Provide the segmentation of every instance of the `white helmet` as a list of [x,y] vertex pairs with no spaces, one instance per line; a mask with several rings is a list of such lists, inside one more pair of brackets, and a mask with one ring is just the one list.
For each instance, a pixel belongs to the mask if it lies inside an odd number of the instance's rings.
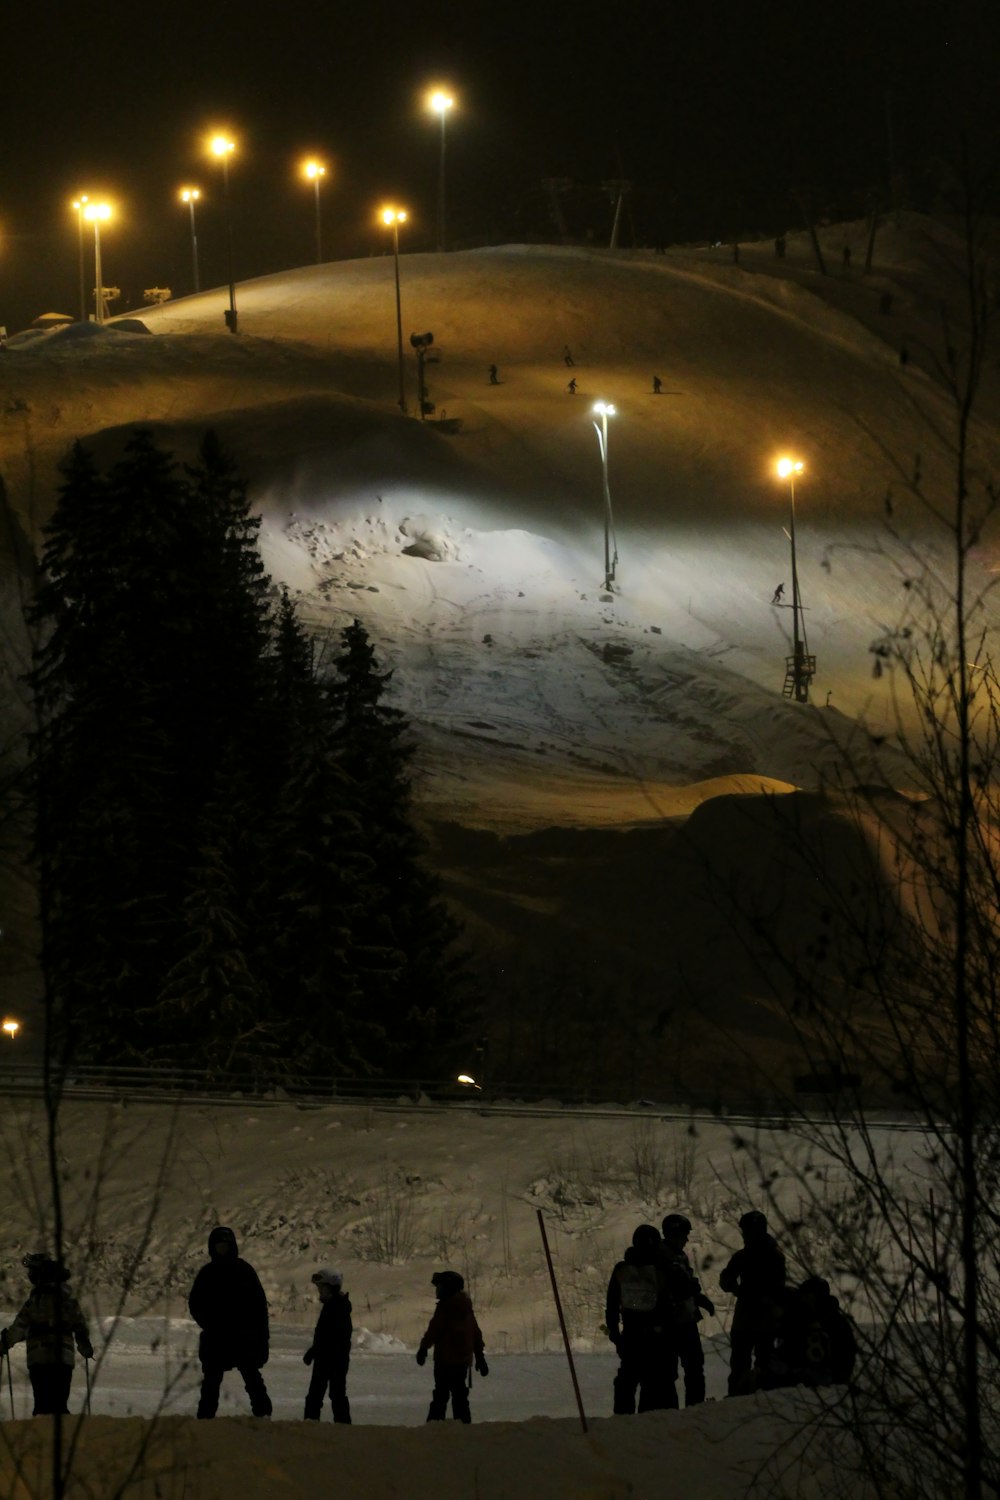
[[326,1285],[338,1290],[342,1286],[343,1274],[326,1267],[313,1272],[311,1279],[316,1286]]

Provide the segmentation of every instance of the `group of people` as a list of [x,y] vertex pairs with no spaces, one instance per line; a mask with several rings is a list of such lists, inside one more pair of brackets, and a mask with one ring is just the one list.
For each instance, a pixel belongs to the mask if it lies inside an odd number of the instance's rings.
[[[705,1400],[704,1357],[698,1325],[703,1313],[714,1314],[714,1304],[702,1289],[685,1249],[693,1226],[683,1213],[665,1216],[661,1230],[641,1224],[611,1275],[606,1298],[606,1328],[621,1361],[614,1382],[615,1414],[678,1407],[677,1380],[682,1370],[686,1407]],[[720,1274],[720,1288],[736,1298],[731,1330],[730,1395],[782,1385],[843,1383],[849,1379],[857,1352],[851,1326],[825,1281],[813,1276],[794,1289],[787,1286],[785,1261],[761,1212],[751,1211],[738,1221],[744,1242]],[[199,1353],[202,1375],[197,1417],[208,1420],[217,1414],[224,1373],[235,1369],[243,1380],[254,1416],[269,1418],[273,1407],[261,1372],[269,1360],[269,1305],[255,1268],[240,1255],[233,1229],[217,1225],[208,1238],[208,1261],[197,1273],[189,1295],[189,1310],[200,1331]],[[24,1340],[36,1415],[67,1413],[76,1350],[86,1362],[94,1356],[87,1321],[67,1285],[69,1272],[55,1259],[39,1254],[24,1257],[32,1292],[9,1327],[0,1332],[0,1356]],[[433,1388],[427,1421],[444,1420],[450,1405],[455,1420],[471,1422],[469,1395],[473,1370],[488,1376],[483,1336],[461,1274],[449,1269],[432,1275],[437,1304],[415,1356],[421,1367],[433,1351]],[[304,1419],[319,1420],[327,1397],[336,1423],[352,1422],[347,1386],[352,1336],[351,1304],[339,1272],[324,1267],[311,1275],[321,1305],[312,1340],[302,1359],[312,1372],[304,1404]]]
[[[616,1415],[678,1407],[677,1380],[682,1371],[686,1407],[705,1400],[704,1355],[698,1326],[704,1313],[714,1314],[714,1305],[702,1288],[685,1249],[693,1226],[684,1214],[672,1213],[663,1218],[661,1231],[646,1223],[637,1227],[630,1246],[611,1274],[606,1301],[606,1329],[621,1361],[614,1382],[614,1410]],[[718,1280],[722,1291],[736,1298],[730,1332],[729,1396],[795,1384],[820,1385],[845,1383],[850,1379],[857,1353],[853,1329],[826,1281],[813,1275],[794,1288],[786,1284],[786,1262],[761,1212],[752,1209],[738,1221],[744,1244],[725,1265]]]
[[[494,385],[500,384],[498,367],[496,363],[492,363],[488,367],[489,384]],[[652,378],[652,392],[657,395],[662,394],[662,378],[655,374]],[[564,346],[563,360],[568,367],[574,367],[576,363],[568,346]],[[577,380],[575,376],[568,381],[566,389],[572,395],[577,394]]]

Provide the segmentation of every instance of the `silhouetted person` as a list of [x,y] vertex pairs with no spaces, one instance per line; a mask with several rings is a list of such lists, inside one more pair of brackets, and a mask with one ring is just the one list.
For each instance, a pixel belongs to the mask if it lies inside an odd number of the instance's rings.
[[568,382],[567,389],[570,394],[575,395],[577,392],[577,382],[575,377]]
[[415,1361],[421,1366],[425,1363],[429,1349],[434,1348],[434,1385],[427,1421],[444,1420],[450,1399],[453,1418],[464,1423],[472,1422],[469,1399],[472,1365],[483,1378],[489,1373],[484,1354],[484,1342],[469,1296],[464,1290],[464,1278],[455,1271],[435,1272],[431,1279],[436,1291],[437,1306],[418,1348]]
[[664,1327],[673,1366],[679,1361],[684,1373],[685,1407],[700,1404],[705,1400],[704,1354],[698,1327],[703,1310],[714,1315],[714,1305],[704,1293],[691,1265],[685,1247],[691,1232],[691,1221],[685,1216],[674,1212],[662,1220],[662,1249],[665,1291],[669,1308]]
[[786,252],[786,240],[784,235],[780,235],[776,237],[774,244],[775,257],[779,259],[784,259]]
[[784,585],[782,581],[776,588],[771,601],[772,605],[780,604],[782,602],[784,591]]
[[305,1400],[304,1416],[305,1420],[320,1420],[324,1397],[329,1392],[334,1422],[351,1424],[351,1412],[346,1390],[352,1334],[351,1301],[342,1288],[343,1275],[328,1268],[323,1268],[312,1274],[311,1280],[316,1287],[322,1307],[315,1327],[312,1344],[303,1356],[303,1362],[312,1368],[312,1376]]
[[605,1320],[609,1337],[621,1360],[614,1382],[614,1414],[635,1414],[638,1394],[638,1412],[677,1407],[676,1380],[676,1357],[664,1334],[664,1281],[660,1235],[653,1225],[639,1225],[632,1236],[632,1243],[611,1273],[606,1296]]
[[662,389],[662,382],[660,376],[654,375],[652,379],[652,388],[654,394],[660,394]]
[[816,1276],[805,1279],[796,1289],[787,1289],[782,1303],[772,1367],[766,1383],[769,1387],[784,1385],[822,1386],[849,1383],[857,1357],[857,1345],[853,1327],[824,1279]]
[[[748,1392],[767,1377],[773,1352],[778,1312],[785,1284],[785,1259],[770,1234],[764,1213],[750,1210],[738,1221],[744,1242],[743,1248],[734,1254],[720,1275],[720,1288],[737,1298],[731,1326],[731,1355],[728,1394],[734,1395]],[[756,1380],[750,1375],[753,1368]]]
[[740,247],[738,242],[733,242],[732,249],[732,259],[734,263],[739,263],[740,257]]
[[564,362],[566,366],[571,367],[575,365],[575,361],[568,345],[564,345],[563,354]]
[[489,383],[492,385],[496,385],[499,383],[498,378],[498,369],[496,364],[491,364],[488,371],[489,375]]
[[33,1393],[33,1416],[66,1414],[75,1360],[74,1346],[86,1361],[94,1356],[88,1326],[76,1299],[66,1287],[70,1272],[59,1263],[43,1254],[28,1254],[22,1259],[32,1290],[11,1325],[0,1333],[0,1353],[8,1353],[13,1345],[26,1340],[27,1367]]
[[208,1244],[209,1262],[198,1272],[189,1295],[190,1315],[202,1330],[198,1352],[202,1367],[202,1381],[197,1418],[213,1418],[217,1412],[223,1374],[234,1367],[240,1373],[251,1402],[251,1410],[255,1416],[269,1417],[273,1408],[260,1371],[269,1358],[269,1328],[267,1300],[256,1272],[248,1262],[239,1256],[235,1235],[229,1227],[217,1226],[210,1234]]
[[901,344],[899,351],[899,362],[900,366],[904,366],[908,364],[909,360],[909,355],[908,350],[905,344]]
[[842,265],[844,269],[849,269],[851,265],[851,248],[849,244],[844,244],[842,251]]

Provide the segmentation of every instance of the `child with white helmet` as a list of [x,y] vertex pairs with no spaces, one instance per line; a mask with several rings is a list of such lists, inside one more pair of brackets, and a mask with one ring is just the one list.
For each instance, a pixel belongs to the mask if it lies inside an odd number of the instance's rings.
[[322,1305],[314,1332],[313,1343],[303,1356],[304,1363],[312,1368],[312,1377],[305,1401],[304,1417],[308,1420],[320,1420],[324,1396],[329,1392],[334,1422],[351,1423],[350,1406],[346,1391],[352,1333],[351,1302],[342,1285],[343,1274],[325,1267],[313,1273],[311,1280],[316,1287]]

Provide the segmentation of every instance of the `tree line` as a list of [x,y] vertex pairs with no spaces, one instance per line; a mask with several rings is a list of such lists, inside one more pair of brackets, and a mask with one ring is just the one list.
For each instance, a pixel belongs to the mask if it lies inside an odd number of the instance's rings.
[[244,482],[212,433],[205,437],[194,465],[181,465],[141,429],[132,434],[122,458],[102,472],[89,450],[76,444],[63,467],[57,505],[45,533],[41,580],[31,612],[36,641],[30,680],[36,708],[33,787],[47,1009],[60,1056],[109,1063],[147,1062],[255,1072],[439,1071],[441,1047],[453,1033],[465,983],[457,930],[425,865],[412,815],[408,721],[384,700],[390,678],[359,620],[340,632],[332,658],[323,667],[286,591],[277,591],[265,570]]

